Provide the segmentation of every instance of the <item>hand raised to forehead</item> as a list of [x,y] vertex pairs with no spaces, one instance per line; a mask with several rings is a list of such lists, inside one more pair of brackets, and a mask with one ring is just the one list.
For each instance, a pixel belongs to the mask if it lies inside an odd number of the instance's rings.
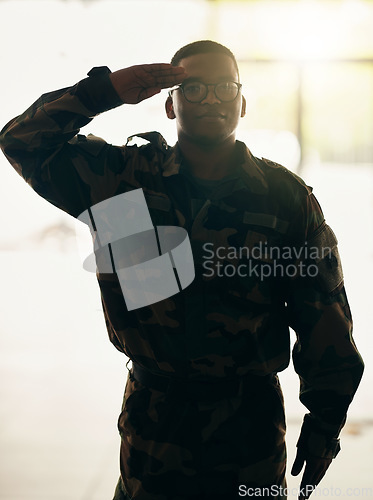
[[155,64],[151,64],[137,65],[119,70],[110,74],[111,81],[117,93],[124,103],[132,104],[136,104],[158,93],[163,89],[172,87],[180,83],[186,78],[186,74],[184,68],[179,66],[175,66],[165,63],[159,63]]

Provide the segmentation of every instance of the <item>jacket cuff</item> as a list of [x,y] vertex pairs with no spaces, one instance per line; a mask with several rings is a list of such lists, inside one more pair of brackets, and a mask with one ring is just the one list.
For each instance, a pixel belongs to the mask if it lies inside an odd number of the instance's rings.
[[341,449],[340,444],[340,439],[331,433],[322,429],[315,418],[310,414],[305,415],[299,439],[296,446],[305,453],[322,458],[335,458]]
[[86,108],[96,115],[124,104],[115,90],[112,84],[109,76],[112,70],[105,66],[92,68],[88,73],[88,77],[80,81],[75,88],[75,94]]

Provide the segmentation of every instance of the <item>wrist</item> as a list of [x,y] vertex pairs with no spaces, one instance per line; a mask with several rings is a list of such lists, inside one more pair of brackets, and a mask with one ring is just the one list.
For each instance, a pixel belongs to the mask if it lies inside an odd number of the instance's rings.
[[75,93],[86,108],[94,115],[117,107],[123,103],[112,84],[110,77],[111,72],[109,68],[105,66],[92,68],[88,73],[88,77],[80,81],[76,86]]
[[340,450],[340,440],[335,433],[321,428],[316,418],[309,414],[306,414],[304,418],[299,439],[296,446],[305,453],[318,457],[331,459],[336,457]]

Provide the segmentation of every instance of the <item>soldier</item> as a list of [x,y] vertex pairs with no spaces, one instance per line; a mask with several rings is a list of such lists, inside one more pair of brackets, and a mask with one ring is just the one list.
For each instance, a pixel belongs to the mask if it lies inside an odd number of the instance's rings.
[[[139,500],[230,499],[248,496],[285,498],[285,420],[282,395],[277,373],[289,366],[289,326],[296,330],[297,340],[292,355],[300,381],[300,400],[309,410],[303,422],[292,474],[297,476],[304,467],[299,498],[307,498],[323,476],[339,449],[339,434],[345,422],[347,410],[361,379],[364,365],[352,338],[352,325],[335,238],[310,187],[284,167],[256,157],[235,136],[240,118],[246,114],[236,59],[229,49],[215,42],[203,40],[189,44],[177,51],[170,64],[135,65],[112,73],[107,67],[95,67],[76,85],[42,95],[26,112],[9,122],[1,132],[0,143],[9,161],[38,194],[74,217],[102,201],[136,189],[143,190],[154,226],[180,226],[188,231],[194,259],[195,279],[186,289],[166,299],[132,310],[127,309],[116,273],[97,272],[108,333],[113,344],[132,360],[118,426],[121,438],[120,464],[121,474],[114,498]],[[165,104],[167,117],[176,122],[178,142],[171,148],[156,131],[141,136],[149,141],[144,146],[112,146],[99,137],[79,135],[79,130],[95,116],[123,104],[136,104],[167,88],[171,89]]]

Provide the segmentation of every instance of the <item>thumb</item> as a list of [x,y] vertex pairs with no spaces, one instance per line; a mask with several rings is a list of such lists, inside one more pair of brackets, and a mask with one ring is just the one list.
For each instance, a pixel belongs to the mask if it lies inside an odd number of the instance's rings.
[[296,476],[300,473],[303,467],[304,461],[305,463],[305,457],[298,449],[296,457],[291,470],[291,475]]

